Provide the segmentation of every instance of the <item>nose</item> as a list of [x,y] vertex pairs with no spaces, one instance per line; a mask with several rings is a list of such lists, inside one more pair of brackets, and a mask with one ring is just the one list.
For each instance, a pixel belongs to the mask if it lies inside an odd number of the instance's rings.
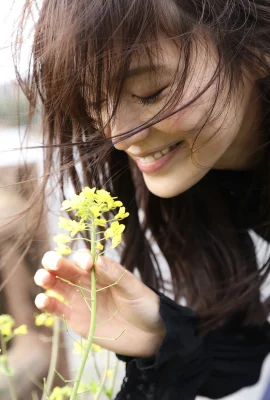
[[145,129],[143,129],[143,130],[130,136],[126,137],[123,135],[121,140],[121,134],[120,134],[113,136],[112,134],[112,140],[113,144],[116,149],[125,151],[133,145],[138,143],[146,139],[149,135],[149,128]]
[[121,106],[115,116],[110,122],[109,127],[106,132],[106,136],[111,138],[113,144],[116,149],[125,151],[129,148],[134,144],[139,142],[145,140],[149,134],[150,127],[143,129],[137,133],[131,134],[129,136],[129,132],[131,132],[141,125],[146,122],[148,118],[144,116],[142,112],[139,112],[131,107],[132,108]]

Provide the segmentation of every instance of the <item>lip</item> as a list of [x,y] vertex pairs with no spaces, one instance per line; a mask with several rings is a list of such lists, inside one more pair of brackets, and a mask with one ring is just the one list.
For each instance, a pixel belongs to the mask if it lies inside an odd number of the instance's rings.
[[155,172],[159,170],[165,166],[179,149],[183,147],[185,141],[181,141],[174,149],[162,157],[150,163],[146,164],[142,163],[139,158],[135,159],[139,169],[143,172],[148,173]]

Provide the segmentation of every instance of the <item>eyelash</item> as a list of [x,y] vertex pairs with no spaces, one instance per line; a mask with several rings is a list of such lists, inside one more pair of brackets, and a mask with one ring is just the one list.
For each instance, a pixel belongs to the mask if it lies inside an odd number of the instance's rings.
[[132,96],[135,98],[137,102],[145,106],[146,105],[152,104],[158,99],[161,94],[167,87],[164,87],[157,92],[152,95],[151,95],[147,97],[141,97],[134,95]]

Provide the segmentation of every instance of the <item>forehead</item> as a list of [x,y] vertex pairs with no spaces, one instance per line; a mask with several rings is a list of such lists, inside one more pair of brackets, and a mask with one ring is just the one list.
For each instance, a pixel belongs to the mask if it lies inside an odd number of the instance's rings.
[[131,61],[130,66],[126,73],[126,79],[135,78],[144,75],[153,75],[158,76],[168,72],[174,70],[178,67],[180,59],[180,51],[178,47],[177,49],[177,44],[170,39],[160,39],[158,43],[149,50],[151,51],[146,53],[142,50],[142,54],[137,54],[133,57]]

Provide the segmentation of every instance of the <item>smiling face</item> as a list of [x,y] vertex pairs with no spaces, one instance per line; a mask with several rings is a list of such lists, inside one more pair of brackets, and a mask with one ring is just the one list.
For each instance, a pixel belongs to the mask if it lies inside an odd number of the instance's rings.
[[[150,68],[144,64],[142,59],[131,64],[122,93],[120,105],[113,122],[110,126],[110,134],[116,148],[126,152],[137,164],[142,173],[149,191],[158,196],[166,198],[175,196],[187,190],[199,181],[211,168],[230,169],[242,169],[251,168],[257,162],[252,154],[259,143],[259,135],[255,133],[258,126],[259,107],[257,90],[254,78],[249,74],[243,75],[243,81],[230,97],[228,103],[228,87],[218,90],[218,78],[214,81],[206,91],[193,103],[172,115],[130,137],[118,142],[116,136],[139,126],[157,115],[171,99],[177,87],[176,71],[181,71],[181,61],[177,45],[168,40],[161,40],[161,50],[155,60],[155,67]],[[217,60],[214,49],[202,44],[197,44],[197,50],[194,54],[182,95],[170,108],[170,112],[176,111],[184,105],[192,101],[207,85],[214,75],[217,67]]]

